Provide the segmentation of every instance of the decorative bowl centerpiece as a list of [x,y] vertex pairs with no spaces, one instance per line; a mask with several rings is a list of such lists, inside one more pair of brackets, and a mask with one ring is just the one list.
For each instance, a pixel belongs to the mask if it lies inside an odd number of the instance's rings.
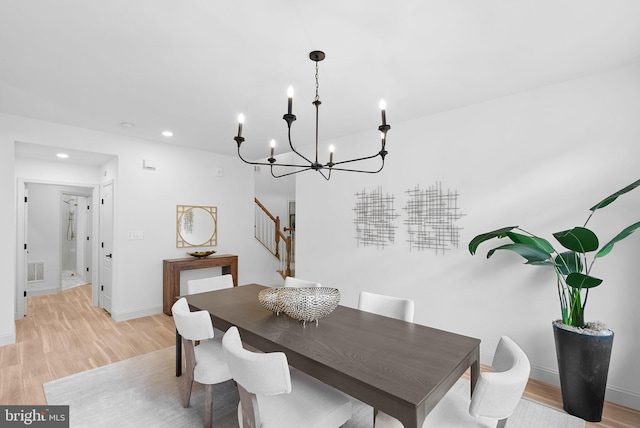
[[261,305],[267,309],[277,314],[283,312],[292,318],[303,322],[303,324],[314,321],[318,324],[318,320],[330,314],[338,306],[340,299],[340,293],[338,289],[327,287],[288,287],[286,288],[273,288],[262,290],[259,294],[258,298]]
[[207,251],[203,251],[191,252],[187,252],[187,254],[193,257],[200,258],[202,258],[207,257],[217,252],[214,250],[211,250]]
[[267,288],[259,292],[258,297],[259,303],[266,309],[277,314],[283,310],[279,303],[279,291],[282,289],[276,288]]

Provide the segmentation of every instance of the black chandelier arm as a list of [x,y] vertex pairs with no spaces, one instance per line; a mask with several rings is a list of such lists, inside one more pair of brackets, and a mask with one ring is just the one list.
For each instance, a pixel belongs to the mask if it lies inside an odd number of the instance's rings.
[[332,170],[349,172],[366,173],[372,174],[380,172],[384,167],[384,158],[382,158],[381,164],[379,169],[375,170],[363,170],[344,168],[337,168],[333,167],[329,168],[330,172]]
[[[341,161],[332,163],[331,167],[334,167],[335,165],[339,165],[347,163],[355,162],[365,160],[373,159],[379,156],[380,156],[382,160],[382,164],[384,164],[384,160],[385,156],[389,153],[384,149],[379,152],[375,154],[368,156]],[[344,169],[334,168],[334,169],[338,170],[342,170]]]
[[329,169],[329,171],[328,175],[325,175],[322,170],[317,170],[324,179],[328,181],[330,179],[331,175],[332,169]]
[[294,167],[300,168],[311,169],[311,163],[309,160],[309,165],[285,164],[275,163],[275,158],[273,162],[262,162],[252,161],[246,160],[241,154],[240,147],[245,138],[240,137],[242,141],[238,141],[239,136],[234,138],[238,144],[238,157],[244,162],[251,165],[273,166]]
[[[312,169],[311,167],[306,167],[295,165],[288,165],[274,164],[269,165],[271,166],[270,170],[271,174],[274,178],[279,178],[288,176],[292,175]],[[302,169],[296,170],[288,173],[277,175],[274,172],[273,167],[275,166],[280,166],[299,167],[304,169]]]
[[[288,140],[291,150],[300,157],[310,164],[314,163],[306,157],[295,149],[292,142],[291,135],[291,121],[290,121],[285,118],[289,115],[285,115],[284,119],[287,120],[288,127]],[[317,152],[317,147],[316,150]]]

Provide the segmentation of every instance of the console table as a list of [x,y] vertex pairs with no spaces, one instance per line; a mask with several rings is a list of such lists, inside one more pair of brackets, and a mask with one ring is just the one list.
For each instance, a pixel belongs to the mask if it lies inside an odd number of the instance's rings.
[[180,294],[180,271],[218,267],[222,267],[222,274],[231,274],[233,279],[234,286],[238,286],[238,256],[225,254],[226,255],[214,255],[202,258],[194,258],[194,257],[175,259],[167,259],[163,260],[163,312],[168,315],[171,315],[171,308]]

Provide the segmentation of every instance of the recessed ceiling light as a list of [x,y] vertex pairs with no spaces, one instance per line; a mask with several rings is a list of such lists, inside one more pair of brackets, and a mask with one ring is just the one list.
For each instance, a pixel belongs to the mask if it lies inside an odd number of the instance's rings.
[[173,132],[166,130],[162,132],[162,135],[166,137],[171,137],[173,136]]
[[69,158],[69,155],[65,153],[59,153],[56,155],[58,158],[65,159]]

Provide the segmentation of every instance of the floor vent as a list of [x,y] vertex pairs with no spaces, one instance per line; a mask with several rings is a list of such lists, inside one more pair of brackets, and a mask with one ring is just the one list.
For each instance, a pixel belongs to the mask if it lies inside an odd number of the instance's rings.
[[27,282],[35,282],[44,281],[44,262],[28,262],[27,267]]

